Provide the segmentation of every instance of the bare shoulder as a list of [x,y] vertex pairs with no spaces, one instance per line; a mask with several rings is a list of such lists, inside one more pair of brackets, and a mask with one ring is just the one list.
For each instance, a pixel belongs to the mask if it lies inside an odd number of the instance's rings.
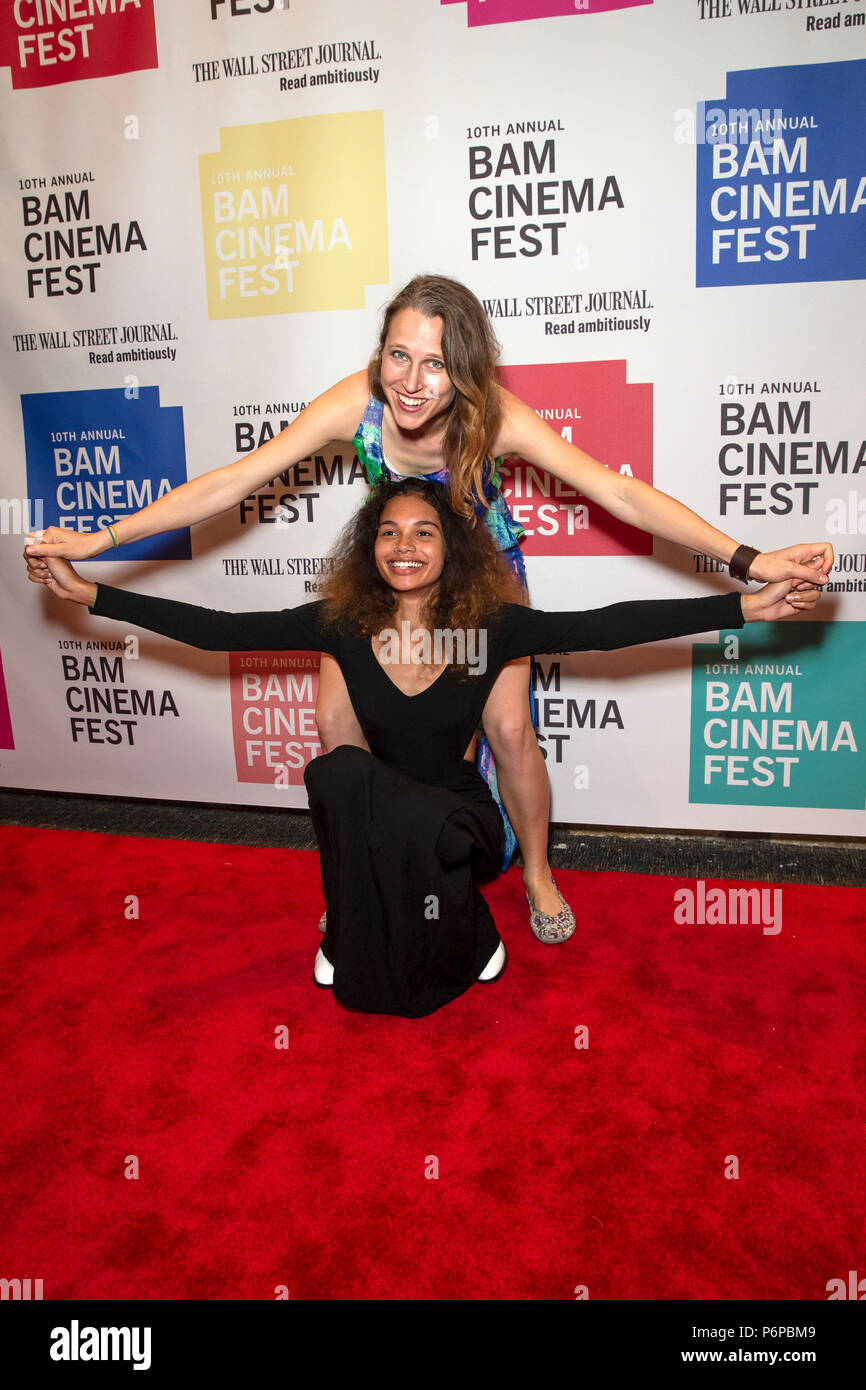
[[506,389],[500,387],[501,417],[494,448],[496,456],[503,456],[523,451],[529,447],[533,439],[543,438],[550,430],[534,410]]
[[302,414],[311,423],[315,419],[327,429],[329,440],[351,440],[366,408],[369,397],[366,369],[363,369],[341,380],[313,400]]

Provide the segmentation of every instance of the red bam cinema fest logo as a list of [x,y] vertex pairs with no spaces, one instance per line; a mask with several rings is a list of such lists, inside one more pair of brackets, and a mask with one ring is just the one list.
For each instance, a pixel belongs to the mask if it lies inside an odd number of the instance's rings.
[[286,787],[302,785],[305,766],[322,752],[315,720],[315,709],[318,692],[320,653],[310,651],[295,651],[284,653],[267,651],[229,654],[233,737],[238,781]]
[[[534,409],[547,424],[567,440],[612,469],[652,485],[652,384],[627,383],[625,361],[596,362],[502,367],[498,374],[503,386]],[[601,507],[545,471],[519,459],[510,458],[501,466],[502,492],[516,521],[526,529],[523,554],[553,556],[598,555],[651,555],[652,536],[615,519]]]
[[13,89],[34,88],[158,67],[153,0],[4,0],[0,16],[0,64],[11,68]]

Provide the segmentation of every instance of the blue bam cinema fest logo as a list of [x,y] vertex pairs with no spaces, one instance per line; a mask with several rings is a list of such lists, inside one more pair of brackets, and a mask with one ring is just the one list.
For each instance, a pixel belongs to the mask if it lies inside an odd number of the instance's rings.
[[789,806],[862,810],[866,801],[866,708],[866,652],[863,623],[831,621],[799,624],[796,630],[781,623],[762,625],[760,632],[720,632],[718,644],[693,644],[690,774],[689,802],[721,805]]
[[[29,498],[42,499],[44,524],[92,532],[141,509],[186,481],[186,462],[182,407],[160,407],[158,387],[143,387],[130,399],[123,388],[21,395],[25,439]],[[93,561],[152,559],[189,559],[191,553],[188,527],[107,550]]]
[[866,159],[866,60],[729,72],[726,98],[700,103],[698,115],[696,283],[698,287],[861,279],[866,277]]

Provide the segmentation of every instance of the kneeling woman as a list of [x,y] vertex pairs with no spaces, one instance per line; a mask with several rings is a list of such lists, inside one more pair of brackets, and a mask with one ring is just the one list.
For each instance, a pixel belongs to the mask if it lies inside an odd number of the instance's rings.
[[344,531],[323,600],[276,612],[225,613],[82,581],[66,561],[48,558],[48,586],[56,595],[87,605],[94,614],[136,624],[206,650],[318,650],[336,657],[370,751],[343,745],[310,763],[305,773],[311,812],[319,843],[328,923],[313,975],[347,1007],[408,1017],[426,1016],[479,981],[496,979],[504,966],[505,950],[477,884],[497,874],[502,847],[503,823],[487,786],[470,759],[483,706],[501,667],[515,658],[537,653],[605,649],[789,616],[816,603],[818,590],[792,589],[790,582],[772,584],[753,595],[626,603],[584,612],[543,613],[524,606],[488,532],[452,512],[446,488],[419,479],[379,488]]

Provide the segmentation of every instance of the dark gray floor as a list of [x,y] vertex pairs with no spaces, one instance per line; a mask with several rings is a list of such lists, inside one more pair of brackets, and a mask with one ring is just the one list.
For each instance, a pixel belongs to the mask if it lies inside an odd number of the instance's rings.
[[[762,836],[730,833],[716,834],[635,829],[626,831],[551,825],[550,852],[553,867],[659,874],[689,877],[855,886],[866,884],[866,841]],[[76,795],[0,789],[0,823],[260,846],[314,849],[316,842],[307,812],[207,804]]]

